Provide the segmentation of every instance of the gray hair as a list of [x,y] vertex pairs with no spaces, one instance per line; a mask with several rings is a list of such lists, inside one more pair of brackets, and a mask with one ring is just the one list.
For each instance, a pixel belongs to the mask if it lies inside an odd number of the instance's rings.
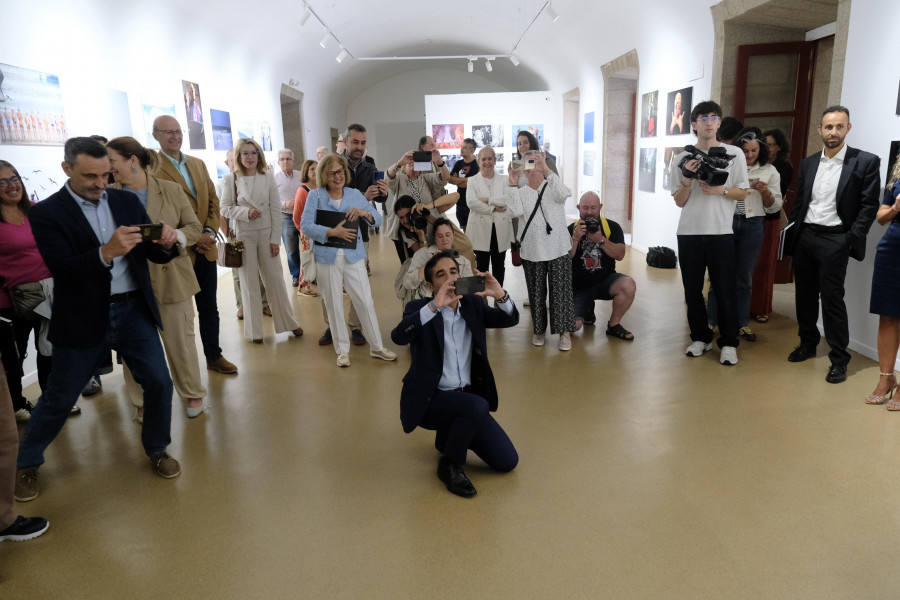
[[106,147],[96,140],[89,137],[74,137],[67,140],[64,147],[64,159],[67,164],[74,166],[79,155],[84,154],[94,158],[102,158],[108,155]]
[[278,156],[280,160],[281,154],[288,153],[290,157],[293,161],[294,157],[294,154],[292,150],[287,148],[284,148],[278,151]]

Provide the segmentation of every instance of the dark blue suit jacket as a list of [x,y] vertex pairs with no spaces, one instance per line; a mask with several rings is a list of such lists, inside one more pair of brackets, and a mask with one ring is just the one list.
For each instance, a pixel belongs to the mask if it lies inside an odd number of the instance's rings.
[[[401,394],[401,422],[406,433],[414,431],[426,413],[432,396],[438,391],[438,384],[442,376],[444,337],[443,318],[438,314],[422,327],[419,312],[431,299],[420,299],[409,302],[405,307],[403,319],[392,332],[391,339],[398,345],[411,345],[411,366],[404,378]],[[498,398],[494,377],[488,361],[485,328],[502,328],[515,326],[519,321],[519,314],[516,307],[509,316],[500,309],[489,307],[479,296],[469,295],[462,298],[459,309],[472,335],[471,392],[486,399],[492,412],[497,410]]]
[[[49,335],[49,340],[54,344],[70,348],[87,348],[96,346],[103,341],[109,328],[109,301],[112,276],[111,269],[103,265],[98,249],[101,243],[71,194],[64,188],[30,208],[28,217],[39,251],[54,279],[54,297]],[[169,250],[151,242],[137,244],[126,256],[113,260],[127,260],[149,310],[160,329],[162,325],[151,284],[147,261],[166,263],[179,254],[176,246]],[[128,226],[152,222],[137,197],[131,192],[107,189],[111,213],[117,226]]]
[[[866,247],[866,236],[875,217],[880,201],[880,160],[876,155],[848,146],[838,183],[836,198],[838,215],[847,232],[848,252],[851,257],[860,261],[864,260]],[[789,241],[784,253],[792,255],[812,199],[812,190],[821,157],[821,151],[804,159],[801,163],[799,175],[796,201],[791,216],[795,231]]]

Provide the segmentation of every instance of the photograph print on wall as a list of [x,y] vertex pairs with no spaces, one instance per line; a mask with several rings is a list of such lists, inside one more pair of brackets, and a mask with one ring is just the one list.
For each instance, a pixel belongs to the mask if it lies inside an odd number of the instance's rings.
[[0,135],[0,143],[5,144],[34,145],[63,145],[69,135],[63,108],[63,101],[58,76],[6,64],[0,64]]
[[476,143],[476,149],[488,146],[495,148],[499,148],[504,146],[503,125],[472,125],[472,138]]
[[432,136],[435,142],[435,147],[439,149],[456,149],[460,148],[465,137],[463,124],[438,124],[432,126]]
[[187,134],[190,149],[206,149],[206,144],[204,130],[204,124],[198,84],[184,80],[182,80],[182,89],[185,106],[187,127],[188,129]]
[[692,107],[692,87],[689,87],[674,91],[668,94],[666,125],[666,133],[669,135],[682,135],[691,133],[690,119],[690,114]]
[[641,148],[640,153],[639,172],[638,187],[640,191],[655,193],[656,162],[657,148]]
[[647,93],[642,96],[641,127],[641,137],[657,137],[657,118],[658,98],[659,90]]

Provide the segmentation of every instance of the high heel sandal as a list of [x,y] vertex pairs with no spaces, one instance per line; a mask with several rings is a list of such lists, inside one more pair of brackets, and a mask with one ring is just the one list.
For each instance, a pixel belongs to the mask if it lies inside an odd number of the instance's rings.
[[880,396],[873,393],[866,396],[865,400],[866,404],[875,405],[888,404],[888,409],[893,411],[900,410],[900,403],[891,399],[898,386],[898,384],[893,372],[889,373],[880,372],[880,376],[885,377],[891,377],[892,382],[886,395],[884,396]]

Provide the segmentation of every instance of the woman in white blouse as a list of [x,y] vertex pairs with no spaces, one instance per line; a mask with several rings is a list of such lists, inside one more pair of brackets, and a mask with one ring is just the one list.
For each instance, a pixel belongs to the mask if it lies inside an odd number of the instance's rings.
[[[524,171],[528,183],[520,189],[513,183],[507,186],[508,210],[520,221],[519,237],[533,324],[532,343],[536,346],[544,345],[547,322],[546,306],[548,285],[551,308],[550,323],[552,334],[560,333],[559,349],[565,351],[572,349],[570,333],[575,329],[574,303],[572,285],[571,259],[568,254],[571,244],[565,217],[565,201],[572,193],[547,165],[541,152],[529,151],[522,158],[526,160],[534,159],[534,169]],[[510,183],[518,181],[522,170],[514,169],[511,164],[508,170]]]
[[244,332],[255,343],[263,343],[262,304],[257,273],[263,280],[272,314],[276,333],[289,331],[298,337],[304,333],[294,316],[285,284],[279,254],[281,238],[281,212],[279,195],[273,174],[268,171],[264,155],[256,140],[241,137],[234,146],[235,166],[233,172],[225,175],[221,200],[221,215],[231,220],[236,238],[244,243],[242,266],[239,271],[243,304],[245,308]]
[[476,259],[476,269],[481,272],[487,272],[490,264],[492,273],[502,287],[504,281],[506,252],[510,247],[513,236],[510,214],[507,210],[506,190],[509,184],[509,177],[495,173],[496,155],[493,147],[485,146],[478,153],[479,173],[467,180],[467,204],[470,210],[470,214],[466,232],[472,243]]

